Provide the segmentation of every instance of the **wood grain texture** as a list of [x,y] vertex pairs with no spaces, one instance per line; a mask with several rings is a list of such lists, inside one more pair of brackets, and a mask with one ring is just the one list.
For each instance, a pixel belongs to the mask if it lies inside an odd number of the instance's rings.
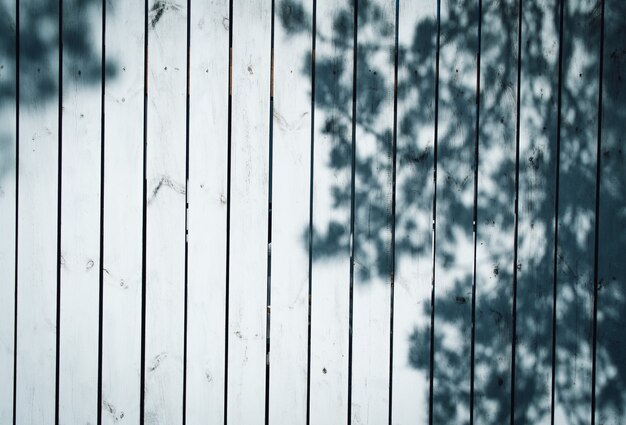
[[1,0],[0,5],[1,16],[0,21],[0,97],[0,226],[3,235],[0,241],[0,382],[4,383],[0,388],[0,423],[11,423],[13,419],[14,338],[15,312],[15,270],[16,252],[15,247],[17,170],[16,99],[16,2],[8,0]]
[[557,143],[558,60],[559,50],[559,11],[553,1],[538,0],[534,1],[524,1],[522,13],[522,48],[520,108],[519,207],[517,314],[515,421],[520,424],[550,424],[552,363],[552,335],[555,219]]
[[192,2],[191,6],[189,143],[188,222],[188,283],[187,398],[186,412],[188,424],[222,423],[224,419],[225,312],[227,187],[228,143],[229,23],[229,1],[221,0],[212,2]]
[[622,1],[605,0],[604,72],[602,77],[603,111],[600,168],[600,194],[598,264],[598,300],[596,390],[596,424],[617,425],[626,421],[626,387],[625,383],[626,347],[623,337],[626,320],[626,269],[623,259],[623,255],[626,238],[624,227],[626,223],[626,169],[624,161],[626,126],[626,27],[624,19],[626,6]]
[[186,123],[187,51],[183,46],[187,46],[187,7],[184,2],[149,1],[148,26],[148,55],[147,162],[146,166],[147,192],[146,279],[146,312],[145,323],[146,335],[145,358],[145,420],[149,423],[182,423],[183,404],[183,359],[185,272],[186,212]]
[[321,425],[331,423],[347,423],[350,262],[350,220],[351,164],[351,138],[353,67],[353,44],[352,27],[354,19],[354,11],[345,0],[319,0],[317,4],[317,29],[316,33],[314,158],[313,165],[314,182],[313,193],[313,211],[311,333],[310,424]]
[[557,314],[555,379],[555,424],[588,422],[591,417],[591,395],[593,288],[595,206],[596,152],[597,145],[600,29],[601,22],[597,0],[586,0],[578,2],[566,2],[563,29],[563,71],[562,80],[563,100],[561,118],[562,135],[560,156],[557,279]]
[[105,92],[105,146],[104,197],[103,308],[102,385],[102,423],[107,425],[118,424],[134,424],[139,422],[141,349],[142,246],[143,204],[144,42],[145,6],[143,2],[130,2],[118,0],[109,0],[106,4],[106,59],[107,70]]
[[265,416],[266,349],[266,331],[268,264],[269,141],[271,25],[271,2],[256,0],[245,4],[239,3],[233,4],[232,91],[232,107],[230,221],[230,270],[229,329],[227,415],[229,424],[263,424]]
[[399,2],[399,41],[396,184],[395,251],[396,258],[394,300],[392,418],[393,425],[428,422],[430,350],[430,329],[432,270],[432,247],[434,180],[434,141],[435,73],[437,22],[436,0],[423,0],[412,2]]
[[[16,421],[22,425],[53,424],[55,419],[56,322],[57,276],[57,236],[59,125],[58,85],[59,73],[59,11],[57,2],[38,0],[22,0],[20,4],[20,94],[19,117],[20,122],[19,149],[20,160],[18,197],[19,209],[18,232],[18,322],[16,410]],[[47,22],[41,29],[41,38],[31,29],[43,22]]]
[[[63,65],[62,122],[62,148],[61,247],[60,300],[59,379],[59,422],[64,423],[93,423],[97,422],[98,402],[98,363],[100,240],[101,130],[101,83],[102,3],[77,3],[69,1],[63,3],[62,12]],[[87,49],[79,47],[82,36],[86,38]]]
[[311,84],[312,0],[302,0],[291,2],[276,2],[274,14],[275,23],[274,54],[274,84],[272,160],[271,293],[269,424],[306,424],[307,414],[307,388],[309,288],[309,231],[311,166]]
[[391,237],[393,222],[392,202],[393,154],[395,14],[395,0],[367,0],[358,2],[358,28],[356,92],[355,178],[354,235],[354,272],[352,386],[352,424],[384,423],[388,420],[390,372],[390,305],[392,270],[392,242]]

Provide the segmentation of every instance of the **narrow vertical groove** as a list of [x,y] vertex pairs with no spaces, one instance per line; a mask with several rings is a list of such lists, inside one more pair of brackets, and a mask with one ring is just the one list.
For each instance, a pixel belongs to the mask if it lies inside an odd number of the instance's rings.
[[272,190],[273,168],[273,127],[274,93],[274,32],[275,18],[274,14],[275,8],[275,1],[271,0],[270,59],[270,92],[269,115],[269,150],[268,154],[269,166],[268,204],[267,217],[268,228],[267,239],[268,243],[267,258],[266,305],[266,346],[265,391],[265,425],[269,425],[270,382],[270,370],[271,304],[271,294],[272,290],[271,277],[271,254],[272,232]]
[[17,393],[17,352],[18,308],[18,257],[19,207],[19,167],[20,137],[19,117],[20,113],[20,77],[20,15],[19,0],[15,0],[16,14],[15,32],[16,36],[15,43],[15,73],[16,87],[15,107],[16,143],[16,163],[15,177],[16,181],[15,194],[15,232],[14,249],[15,253],[14,274],[14,324],[13,347],[13,378],[12,425],[16,425],[16,411],[17,405],[16,401]]
[[599,252],[600,208],[601,158],[602,136],[603,102],[603,84],[604,62],[604,43],[605,21],[605,0],[601,0],[600,61],[599,63],[598,112],[597,145],[596,156],[596,182],[595,189],[596,193],[595,206],[594,264],[593,277],[594,286],[593,293],[592,354],[591,407],[591,425],[595,425],[596,397],[597,352],[597,324],[598,294],[599,284],[598,280]]
[[563,39],[564,7],[565,0],[558,0],[559,12],[559,37],[558,70],[557,105],[556,146],[555,195],[554,239],[553,272],[553,293],[552,316],[551,376],[550,424],[554,425],[555,416],[556,356],[557,314],[557,285],[558,281],[557,272],[558,250],[559,211],[560,169],[561,122],[562,102],[562,96],[563,50]]
[[478,34],[476,84],[476,96],[475,103],[476,107],[475,128],[474,156],[473,191],[473,254],[472,277],[471,316],[470,368],[470,425],[474,424],[475,381],[475,333],[476,323],[475,319],[476,307],[476,297],[477,265],[476,258],[477,254],[478,210],[478,180],[480,128],[480,110],[481,88],[480,84],[481,70],[482,18],[482,0],[478,0]]
[[147,278],[146,274],[147,258],[146,245],[147,247],[147,134],[148,116],[147,112],[148,100],[148,4],[149,0],[145,0],[144,7],[144,91],[143,114],[143,173],[142,182],[143,186],[142,229],[142,284],[141,307],[141,330],[140,379],[140,425],[144,425],[145,419],[145,367],[146,323],[146,300]]
[[56,299],[56,340],[55,383],[55,425],[59,425],[59,400],[60,378],[60,318],[61,296],[61,263],[62,259],[61,252],[61,242],[62,186],[62,132],[63,72],[63,0],[59,0],[58,9],[58,38],[59,42],[58,61],[58,127],[57,131],[58,145],[57,210],[57,261],[56,280],[57,284]]
[[230,231],[231,209],[231,196],[232,142],[232,69],[233,31],[233,4],[234,0],[229,0],[229,68],[228,91],[227,136],[227,198],[226,207],[227,211],[226,224],[226,244],[225,299],[225,347],[224,351],[225,355],[224,360],[224,403],[223,407],[224,413],[224,425],[228,424],[228,367],[229,345],[229,324],[230,290]]
[[517,60],[516,115],[515,159],[515,188],[514,211],[514,219],[513,286],[512,315],[511,363],[510,402],[510,424],[514,425],[515,421],[515,404],[516,360],[517,324],[517,296],[518,270],[518,240],[519,218],[519,171],[520,149],[520,131],[521,85],[522,47],[522,22],[523,0],[518,0],[518,43]]
[[191,45],[190,37],[191,29],[191,0],[187,0],[186,41],[186,47],[187,51],[186,60],[186,106],[185,129],[185,230],[184,253],[184,292],[183,347],[183,367],[182,408],[182,425],[186,425],[187,399],[187,367],[188,355],[187,351],[188,343],[188,236],[189,190],[189,154],[190,136],[189,132],[190,124],[190,65],[191,53],[190,49]]
[[350,212],[350,256],[349,289],[349,329],[348,352],[348,383],[347,406],[347,424],[351,425],[352,407],[352,371],[353,349],[353,312],[355,245],[354,231],[355,229],[355,195],[356,165],[356,110],[357,88],[357,80],[358,40],[357,36],[358,32],[358,12],[359,0],[354,0],[353,42],[353,66],[352,99],[351,136],[351,189]]
[[441,0],[437,0],[437,22],[436,45],[435,76],[434,124],[433,173],[433,185],[432,218],[432,271],[431,294],[430,306],[431,306],[430,322],[429,385],[428,414],[428,424],[433,425],[434,362],[435,320],[435,300],[436,278],[436,228],[437,184],[438,143],[439,96],[439,76],[440,54],[441,14]]
[[311,343],[312,295],[312,272],[313,250],[313,206],[314,199],[313,195],[314,183],[315,123],[315,95],[316,73],[316,44],[317,22],[317,0],[312,0],[312,30],[311,53],[311,101],[310,105],[311,115],[310,140],[310,159],[309,206],[308,248],[308,295],[307,312],[308,316],[307,325],[307,382],[306,405],[306,425],[310,425],[311,376]]
[[393,373],[394,337],[393,333],[394,329],[395,273],[396,267],[396,251],[395,247],[396,235],[396,200],[397,146],[397,128],[398,106],[398,75],[399,55],[398,51],[399,45],[399,0],[395,0],[394,57],[393,108],[392,150],[392,193],[391,216],[391,265],[390,276],[390,319],[389,326],[390,330],[389,345],[389,369],[388,410],[388,425],[392,425],[393,409]]
[[102,0],[101,7],[102,7],[101,64],[101,100],[100,105],[101,109],[100,124],[101,128],[100,171],[100,218],[99,229],[100,233],[99,258],[99,295],[98,318],[98,362],[97,407],[97,425],[102,425],[102,388],[103,356],[103,316],[104,294],[104,206],[105,195],[104,193],[105,179],[105,96],[106,74],[106,0]]

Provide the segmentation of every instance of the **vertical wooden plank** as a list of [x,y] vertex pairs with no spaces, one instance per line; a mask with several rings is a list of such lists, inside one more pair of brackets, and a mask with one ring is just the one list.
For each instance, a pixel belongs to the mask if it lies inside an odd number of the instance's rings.
[[552,336],[554,249],[554,234],[557,148],[556,131],[557,119],[559,36],[559,9],[554,1],[549,0],[524,1],[522,15],[522,47],[520,109],[519,199],[518,232],[517,336],[516,347],[515,421],[519,424],[550,424],[552,364]]
[[395,0],[360,0],[358,6],[357,76],[355,161],[354,258],[353,342],[352,371],[352,424],[386,423],[389,414],[390,308],[392,261],[391,237],[393,220],[392,211],[394,61],[395,39]]
[[266,332],[268,240],[269,146],[269,118],[271,27],[271,2],[256,0],[251,2],[233,4],[232,93],[231,173],[230,203],[229,328],[227,415],[229,424],[264,424],[265,412]]
[[513,281],[514,268],[515,182],[517,102],[518,36],[519,0],[508,0],[499,2],[483,2],[480,62],[479,156],[478,175],[476,248],[476,278],[475,343],[474,420],[478,423],[505,423],[510,421],[512,325]]
[[278,1],[275,6],[273,136],[272,185],[271,268],[271,297],[269,423],[274,424],[307,424],[307,386],[309,287],[309,237],[311,150],[311,41],[312,34],[311,0]]
[[478,0],[463,0],[456,2],[442,1],[440,6],[441,38],[439,85],[439,99],[437,175],[435,273],[435,294],[433,394],[433,424],[461,424],[469,421],[470,397],[470,365],[472,281],[474,252],[473,244],[474,164],[476,105],[478,22]]
[[103,264],[104,272],[103,305],[102,387],[102,423],[107,425],[118,424],[135,424],[139,422],[141,354],[141,324],[143,188],[144,52],[144,30],[145,4],[139,1],[106,0],[106,63],[107,67],[105,101],[105,125],[104,242]]
[[63,76],[62,113],[62,144],[61,249],[60,297],[59,382],[59,421],[63,423],[97,423],[98,397],[98,358],[100,239],[101,83],[102,5],[98,2],[85,2],[65,1],[62,5]]
[[586,422],[591,420],[591,392],[593,287],[596,162],[600,44],[601,9],[599,0],[582,0],[575,2],[568,1],[565,5],[563,59],[561,129],[562,133],[560,156],[557,279],[557,303],[555,417],[556,424]]
[[20,58],[19,117],[20,121],[19,150],[20,163],[18,197],[19,209],[18,232],[18,335],[17,358],[16,421],[21,424],[53,424],[55,419],[55,397],[57,266],[58,146],[58,106],[59,32],[58,28],[59,10],[57,1],[23,0],[20,4]]
[[353,33],[354,11],[350,3],[344,0],[317,0],[315,68],[315,77],[313,185],[313,209],[311,332],[310,424],[323,425],[330,423],[346,423],[347,415],[350,258],[351,138],[353,71]]
[[186,418],[188,424],[224,423],[224,401],[226,244],[228,137],[229,32],[229,2],[225,0],[211,2],[192,2],[191,6],[189,146],[188,219],[188,313]]
[[624,231],[626,223],[626,168],[624,163],[626,135],[626,4],[620,1],[605,0],[604,61],[602,119],[602,146],[600,177],[600,199],[598,263],[598,301],[596,385],[596,424],[615,425],[626,422],[626,346],[623,339],[623,334],[626,323],[626,269],[623,259],[623,253],[626,246],[626,235]]
[[147,196],[146,276],[145,359],[145,418],[147,422],[175,424],[182,422],[183,378],[185,265],[186,215],[186,133],[187,7],[185,2],[167,2],[160,0],[151,0],[148,6],[148,71],[147,150],[146,178],[148,187]]
[[16,120],[16,2],[11,0],[1,0],[0,5],[0,67],[0,226],[3,236],[0,242],[0,382],[4,383],[0,388],[0,423],[11,423],[13,419],[13,388],[14,366],[15,284],[15,253],[17,153]]
[[434,191],[433,165],[434,135],[435,77],[437,21],[436,1],[432,0],[400,1],[399,6],[399,42],[396,181],[395,255],[396,259],[394,296],[392,424],[428,423],[429,376],[430,360],[430,329],[432,266],[432,210]]

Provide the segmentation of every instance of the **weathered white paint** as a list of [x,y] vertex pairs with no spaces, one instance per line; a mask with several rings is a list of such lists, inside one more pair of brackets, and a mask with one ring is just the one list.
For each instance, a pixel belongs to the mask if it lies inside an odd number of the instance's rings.
[[[47,41],[46,49],[30,60],[20,62],[19,151],[19,177],[18,200],[19,206],[18,235],[18,321],[16,411],[16,422],[25,425],[40,425],[53,424],[55,416],[55,377],[57,273],[57,206],[58,160],[58,96],[57,92],[59,59],[58,40],[58,7],[50,2],[39,0],[22,0],[20,4],[20,55],[28,55],[29,43],[33,43],[38,34]],[[47,12],[47,25],[41,25],[39,34],[26,29],[41,22],[39,17]],[[41,92],[37,83],[51,82],[50,92]]]
[[353,424],[375,424],[388,422],[389,410],[390,348],[390,306],[392,271],[392,234],[393,218],[392,205],[394,96],[395,0],[368,0],[359,2],[358,27],[356,98],[355,183],[354,240],[352,394],[351,419]]
[[230,222],[229,306],[228,349],[228,402],[227,409],[228,423],[234,425],[240,424],[251,425],[264,423],[265,413],[266,353],[266,319],[268,270],[268,202],[269,180],[269,126],[271,2],[255,0],[244,4],[239,2],[233,4],[232,89],[232,104]]
[[[428,415],[430,344],[430,314],[432,275],[432,208],[434,192],[433,164],[434,130],[436,35],[436,0],[421,0],[410,2],[399,2],[399,48],[398,81],[398,123],[396,173],[396,262],[394,292],[392,423],[396,425],[428,423]],[[419,247],[414,251],[406,246]],[[424,366],[417,369],[415,362]],[[417,34],[421,35],[416,45]],[[428,28],[423,32],[419,32],[421,28]],[[429,61],[427,66],[422,59]]]
[[[470,362],[472,284],[474,251],[473,246],[474,161],[477,69],[476,64],[478,37],[478,0],[463,0],[458,2],[441,2],[441,30],[438,135],[436,227],[434,324],[433,423],[461,424],[469,421],[470,397]],[[448,39],[448,34],[458,29],[457,14],[464,17],[463,31]]]
[[0,37],[6,44],[8,49],[6,57],[0,57],[0,87],[3,91],[0,95],[0,227],[2,234],[0,241],[0,382],[4,383],[0,388],[0,423],[11,423],[13,419],[14,316],[15,312],[15,240],[16,218],[15,210],[16,194],[16,153],[17,155],[15,86],[16,80],[16,55],[15,47],[16,31],[16,3],[10,0],[1,0],[0,10],[4,13],[0,19]]
[[105,121],[104,222],[103,285],[102,407],[102,423],[106,425],[121,424],[134,424],[139,423],[141,351],[142,242],[143,210],[143,153],[144,91],[144,30],[145,4],[140,1],[109,0],[106,4],[106,65],[110,71],[105,80]]
[[162,423],[174,424],[182,422],[183,406],[183,380],[186,211],[186,101],[187,75],[187,5],[181,0],[170,2],[155,0],[149,2],[148,25],[147,161],[146,168],[147,192],[145,201],[147,205],[146,264],[146,307],[145,328],[146,336],[145,359],[145,422]]
[[[271,326],[269,414],[270,424],[306,424],[307,394],[308,325],[309,299],[308,295],[309,277],[309,235],[311,148],[311,83],[310,60],[312,36],[312,0],[299,0],[292,3],[277,2],[275,7],[273,135],[272,189],[271,280]],[[308,19],[302,23],[299,19],[299,11],[303,11]]]
[[[340,0],[319,0],[317,4],[316,59],[314,154],[313,170],[314,178],[312,214],[313,218],[311,336],[310,421],[311,425],[342,424],[347,422],[350,255],[350,210],[349,199],[336,206],[333,201],[332,188],[337,187],[350,194],[351,176],[350,168],[334,170],[331,153],[335,149],[339,161],[350,162],[350,139],[353,59],[351,47],[347,49],[340,44],[353,45],[351,26],[346,30],[350,36],[342,40],[332,36],[335,29],[333,22],[339,19],[342,12],[347,11],[346,22],[353,22],[353,12],[348,1]],[[341,249],[336,253],[329,253],[322,243],[329,235],[340,243]],[[342,92],[345,87],[351,88]]]
[[189,143],[188,222],[188,294],[187,391],[186,418],[189,425],[209,423],[221,424],[224,420],[225,323],[226,247],[228,140],[229,25],[229,2],[225,0],[210,2],[192,2],[191,6]]
[[480,63],[479,157],[478,174],[476,249],[476,283],[475,344],[474,419],[477,423],[501,423],[509,421],[511,408],[512,317],[514,254],[516,130],[517,114],[517,72],[519,0],[507,0],[496,3],[488,2],[483,4],[481,19],[482,25]]
[[[98,391],[100,228],[101,145],[101,85],[102,8],[100,3],[96,4],[64,2],[62,12],[63,18],[62,39],[65,47],[63,53],[62,133],[61,264],[60,283],[59,398],[59,423],[97,423]],[[86,30],[87,48],[75,50],[71,48],[77,41],[77,35]]]
[[554,237],[557,109],[558,83],[558,45],[559,41],[558,12],[551,0],[534,2],[544,18],[540,20],[535,19],[537,11],[525,6],[522,11],[522,45],[520,103],[520,123],[518,247],[517,321],[516,368],[516,422],[530,421],[534,424],[546,425],[550,423],[552,360],[552,316],[554,257]]

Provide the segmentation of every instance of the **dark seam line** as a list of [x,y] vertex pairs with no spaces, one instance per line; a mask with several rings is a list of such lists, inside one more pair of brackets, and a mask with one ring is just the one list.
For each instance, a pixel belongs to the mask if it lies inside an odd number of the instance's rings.
[[353,66],[352,99],[351,136],[351,189],[350,212],[350,262],[349,285],[349,330],[348,353],[348,383],[347,406],[347,424],[351,425],[352,405],[352,374],[353,340],[353,308],[355,248],[355,239],[354,235],[355,225],[355,205],[356,153],[356,109],[357,87],[357,60],[358,40],[357,36],[358,32],[358,12],[359,0],[354,0],[353,43]]
[[478,226],[477,222],[478,218],[478,179],[479,157],[480,123],[480,104],[481,88],[480,83],[481,61],[482,21],[482,0],[478,0],[478,34],[476,82],[476,97],[475,102],[476,106],[475,129],[474,155],[473,210],[473,259],[472,282],[471,317],[470,365],[470,425],[474,424],[475,379],[475,334],[476,322],[475,318],[476,306],[476,284],[477,278],[476,274],[477,238]]
[[553,270],[553,289],[552,322],[551,372],[551,386],[550,421],[551,425],[554,425],[555,409],[555,396],[556,348],[557,326],[557,288],[558,278],[557,274],[558,266],[558,240],[559,218],[560,158],[561,130],[562,92],[563,52],[563,44],[564,4],[565,0],[558,0],[559,10],[559,38],[558,71],[557,106],[556,150],[555,191],[554,243]]
[[232,135],[232,60],[233,38],[233,0],[229,0],[229,56],[228,103],[227,134],[227,201],[226,210],[227,208],[226,226],[226,243],[225,298],[225,318],[224,379],[224,403],[223,407],[224,421],[224,425],[227,425],[228,415],[228,367],[229,345],[229,320],[230,288],[230,229],[231,207],[231,183]]
[[390,331],[389,344],[389,369],[388,410],[388,424],[392,425],[393,408],[392,410],[393,396],[393,371],[394,337],[393,333],[394,329],[394,310],[396,255],[395,243],[396,239],[396,198],[397,146],[397,127],[398,105],[398,68],[399,60],[398,56],[399,36],[399,0],[395,0],[395,9],[394,60],[393,120],[392,149],[392,194],[391,217],[391,258],[390,289],[390,320],[389,327]]
[[102,383],[103,361],[103,316],[104,294],[104,217],[105,208],[104,206],[105,198],[104,190],[105,184],[105,95],[106,73],[106,0],[102,0],[102,19],[101,23],[102,27],[101,44],[102,51],[101,56],[101,101],[100,105],[101,109],[100,126],[101,133],[100,166],[100,219],[99,272],[98,340],[98,363],[97,424],[102,425]]
[[61,296],[61,255],[62,237],[61,233],[62,195],[62,141],[63,79],[63,0],[59,0],[58,13],[59,14],[58,21],[59,38],[58,67],[59,72],[58,81],[58,124],[57,135],[58,139],[57,198],[57,265],[56,278],[57,282],[56,301],[56,351],[55,374],[55,425],[59,424],[60,357],[60,318]]
[[144,11],[144,94],[143,117],[143,198],[142,225],[142,288],[141,311],[141,348],[140,361],[141,365],[140,376],[140,425],[143,425],[145,421],[145,374],[146,316],[146,300],[147,278],[146,274],[147,266],[147,198],[147,143],[148,105],[148,0],[145,0]]
[[595,188],[596,192],[595,207],[595,225],[594,248],[594,258],[593,319],[592,362],[591,403],[591,425],[595,425],[596,397],[597,352],[597,321],[598,299],[599,281],[598,283],[599,265],[599,248],[600,210],[601,158],[602,134],[603,104],[604,46],[605,16],[605,0],[601,0],[602,4],[601,19],[599,78],[597,143],[596,160],[596,183]]
[[308,310],[307,333],[307,382],[306,405],[306,425],[310,425],[311,376],[311,330],[312,308],[312,282],[313,240],[313,197],[315,138],[314,139],[315,123],[315,96],[316,68],[315,63],[317,23],[317,0],[312,0],[312,26],[311,57],[311,101],[310,105],[311,115],[310,138],[310,165],[309,206],[308,251],[308,301],[307,306]]
[[274,15],[275,9],[275,0],[271,0],[270,49],[270,85],[269,89],[270,93],[269,112],[269,146],[268,159],[269,163],[268,172],[268,178],[269,182],[268,189],[268,198],[267,221],[268,226],[267,241],[267,269],[266,292],[266,348],[265,387],[265,425],[269,425],[270,381],[270,344],[271,322],[271,292],[272,288],[271,281],[271,253],[272,231],[272,202],[273,158],[273,127],[274,95],[274,29],[275,19]]
[[523,0],[518,0],[518,49],[517,78],[516,115],[515,166],[515,171],[514,230],[513,287],[512,322],[511,357],[511,372],[510,395],[510,424],[514,425],[515,421],[515,408],[516,354],[517,332],[517,303],[518,265],[518,240],[519,218],[519,171],[520,149],[520,131],[521,85],[522,47],[522,24]]
[[17,405],[16,401],[17,393],[17,341],[18,319],[18,260],[19,204],[19,163],[20,139],[19,135],[20,95],[20,29],[19,0],[15,0],[16,14],[15,62],[16,94],[15,100],[16,150],[16,165],[15,176],[16,180],[15,195],[15,233],[14,248],[15,252],[14,275],[14,330],[13,341],[14,345],[13,350],[13,378],[12,425],[16,425],[16,411]]
[[432,270],[431,293],[430,336],[429,375],[429,405],[428,407],[429,415],[428,425],[433,425],[434,379],[434,353],[435,349],[434,345],[435,339],[435,299],[436,277],[436,228],[437,184],[438,141],[439,96],[439,74],[441,21],[440,4],[441,0],[437,0],[437,22],[436,45],[435,76],[435,100],[433,164],[433,182],[434,186],[433,190],[432,213]]
[[191,0],[187,0],[186,39],[187,56],[186,57],[186,101],[185,134],[185,231],[184,254],[184,307],[183,340],[183,367],[182,408],[182,425],[186,425],[187,401],[187,367],[188,355],[187,351],[188,345],[188,251],[188,238],[189,188],[189,163],[190,129],[190,75],[191,43],[190,39],[191,29]]

